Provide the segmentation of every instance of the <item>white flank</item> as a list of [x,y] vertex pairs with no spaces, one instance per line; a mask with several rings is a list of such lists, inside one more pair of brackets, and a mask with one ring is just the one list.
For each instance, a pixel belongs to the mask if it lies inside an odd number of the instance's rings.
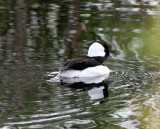
[[93,77],[105,75],[109,75],[110,71],[106,66],[100,65],[99,66],[91,67],[87,68],[83,70],[72,70],[60,71],[58,75],[61,77],[69,77],[67,78],[74,77]]
[[60,77],[60,80],[62,80],[62,82],[73,84],[73,83],[82,82],[86,84],[93,84],[91,83],[97,84],[108,78],[109,74],[106,74],[106,75],[91,77],[73,77],[69,78],[65,77]]

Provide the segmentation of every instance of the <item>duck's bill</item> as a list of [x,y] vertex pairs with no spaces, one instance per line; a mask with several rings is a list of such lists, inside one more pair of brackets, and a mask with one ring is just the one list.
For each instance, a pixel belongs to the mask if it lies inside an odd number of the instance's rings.
[[107,59],[112,60],[116,60],[116,58],[110,55],[107,57]]

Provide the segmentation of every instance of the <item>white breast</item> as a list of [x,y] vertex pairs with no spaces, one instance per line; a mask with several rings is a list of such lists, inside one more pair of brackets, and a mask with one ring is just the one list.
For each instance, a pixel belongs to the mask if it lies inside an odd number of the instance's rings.
[[108,75],[109,76],[110,71],[106,66],[100,65],[99,66],[91,67],[87,68],[83,70],[72,70],[60,71],[58,75],[61,77],[69,77],[67,78],[74,77],[93,77],[97,76]]

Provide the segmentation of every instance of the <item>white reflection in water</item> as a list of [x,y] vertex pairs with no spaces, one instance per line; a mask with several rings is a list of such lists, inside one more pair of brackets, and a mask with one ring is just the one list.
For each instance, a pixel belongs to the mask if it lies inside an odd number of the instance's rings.
[[120,125],[120,126],[125,128],[128,129],[139,129],[137,126],[141,123],[137,120],[130,120],[128,121],[122,122]]
[[61,78],[60,80],[62,85],[77,89],[82,89],[87,90],[89,98],[91,99],[89,100],[97,100],[92,104],[95,105],[103,103],[103,101],[102,100],[98,100],[100,99],[108,97],[108,86],[112,83],[108,81],[108,82],[106,81],[108,77],[108,75],[106,75],[104,76],[91,77],[85,78]]
[[104,97],[103,92],[104,87],[98,87],[100,88],[95,87],[94,88],[88,91],[88,93],[90,97],[91,100],[99,99]]
[[52,36],[57,37],[58,36],[57,33],[58,29],[57,31],[57,23],[58,25],[57,21],[58,17],[59,6],[55,4],[50,4],[50,9],[53,10],[49,12],[48,15],[48,23],[47,27],[50,29],[51,33]]
[[72,117],[69,115],[65,115],[63,116],[59,116],[51,118],[40,119],[27,121],[15,122],[7,123],[7,125],[13,125],[11,126],[16,125],[23,125],[28,124],[39,123],[52,121],[64,119]]

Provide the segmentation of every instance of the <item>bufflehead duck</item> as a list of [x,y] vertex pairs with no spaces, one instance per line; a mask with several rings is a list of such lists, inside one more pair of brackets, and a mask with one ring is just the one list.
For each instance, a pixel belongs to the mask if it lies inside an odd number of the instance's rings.
[[106,67],[103,63],[108,56],[109,58],[109,46],[107,44],[99,42],[94,42],[89,48],[88,53],[86,58],[81,58],[73,59],[65,63],[60,70],[59,74],[57,75],[60,77],[65,77],[69,78],[74,77],[91,77],[102,76],[104,75],[109,76],[110,71],[107,66]]

